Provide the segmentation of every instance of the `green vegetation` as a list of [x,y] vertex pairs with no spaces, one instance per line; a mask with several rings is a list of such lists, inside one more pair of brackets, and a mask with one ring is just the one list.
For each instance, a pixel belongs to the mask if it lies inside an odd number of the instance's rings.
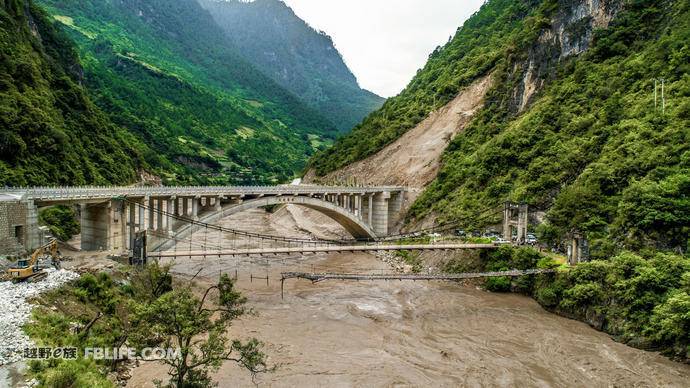
[[327,118],[341,131],[349,130],[358,123],[370,112],[380,107],[383,102],[382,98],[359,87],[356,79],[344,63],[340,55],[333,45],[331,38],[322,32],[318,32],[296,16],[286,4],[278,0],[263,0],[250,2],[235,0],[231,1],[205,0],[200,2],[203,7],[207,9],[241,55],[280,85],[293,93]]
[[41,295],[41,307],[34,310],[33,322],[24,327],[27,334],[40,345],[55,347],[77,347],[78,360],[53,359],[29,362],[30,373],[39,380],[40,386],[53,388],[110,387],[114,385],[106,376],[123,368],[124,360],[97,360],[84,356],[84,347],[113,349],[125,346],[141,350],[147,347],[177,348],[182,356],[164,361],[171,367],[169,387],[213,387],[208,373],[219,367],[224,360],[235,361],[252,373],[268,371],[260,342],[253,338],[245,343],[237,340],[229,341],[225,335],[227,325],[243,313],[245,299],[235,290],[232,280],[227,276],[220,277],[218,284],[202,290],[203,299],[197,298],[191,284],[173,284],[168,267],[151,264],[146,267],[127,273],[84,275],[70,284]]
[[394,255],[402,259],[405,264],[410,265],[413,273],[420,273],[423,267],[422,268],[423,263],[420,256],[420,252],[414,252],[403,250],[394,251]]
[[598,260],[581,264],[567,271],[562,271],[555,275],[541,275],[534,286],[534,296],[541,304],[562,314],[584,320],[599,329],[614,335],[618,340],[638,347],[661,350],[666,354],[684,359],[690,358],[690,258],[671,254],[657,253],[644,256],[628,252],[624,252],[608,260]]
[[470,269],[465,266],[467,260],[452,260],[446,263],[443,269],[448,272],[464,272],[476,270],[499,271],[514,269],[547,268],[557,268],[557,273],[515,278],[501,277],[486,279],[485,286],[488,290],[500,292],[513,291],[533,296],[542,306],[557,313],[586,322],[598,329],[613,335],[619,341],[641,348],[659,350],[670,356],[686,360],[690,356],[690,261],[688,257],[664,253],[637,254],[626,251],[608,259],[581,263],[574,267],[563,266],[529,247],[519,248],[503,246],[496,250],[483,254],[478,266]]
[[[334,136],[335,129],[328,121],[240,57],[208,13],[195,0],[184,0],[175,2],[134,0],[123,2],[40,0],[41,4],[51,13],[77,43],[84,65],[85,83],[92,92],[95,102],[110,116],[111,120],[135,135],[137,142],[147,146],[143,152],[146,162],[168,184],[278,183],[291,178],[304,167],[306,160],[315,150],[310,143],[310,135],[324,142]],[[247,136],[248,130],[253,132],[253,136]]]
[[75,235],[80,233],[80,227],[79,223],[76,219],[76,215],[73,207],[61,205],[42,209],[39,214],[39,222],[44,225],[48,226],[50,233],[56,238],[62,241],[66,241],[70,239]]
[[[556,79],[549,83],[531,108],[519,116],[510,115],[511,77],[498,68],[498,83],[489,94],[489,102],[468,127],[452,141],[444,156],[444,164],[437,178],[412,207],[410,217],[421,217],[432,212],[440,214],[443,221],[470,217],[477,209],[500,206],[503,200],[523,201],[541,209],[548,209],[547,224],[541,229],[557,239],[577,229],[591,241],[594,258],[606,258],[623,248],[636,249],[648,247],[686,252],[690,222],[687,213],[690,203],[686,197],[690,180],[690,135],[687,110],[690,103],[689,74],[690,9],[687,1],[666,1],[663,6],[651,1],[628,2],[607,30],[596,32],[591,49],[557,68]],[[666,110],[654,109],[653,81],[654,77],[665,78]]]
[[81,84],[82,80],[81,67],[75,50],[65,35],[55,28],[49,18],[32,1],[16,0],[0,1],[0,186],[59,184],[109,184],[134,182],[137,169],[147,167],[141,149],[131,134],[113,124],[92,102]]

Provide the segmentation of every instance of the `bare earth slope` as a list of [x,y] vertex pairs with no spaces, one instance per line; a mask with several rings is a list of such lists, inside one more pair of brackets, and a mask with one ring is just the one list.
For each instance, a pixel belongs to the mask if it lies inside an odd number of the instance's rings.
[[[323,182],[351,182],[380,185],[404,185],[416,191],[424,187],[434,179],[439,168],[441,156],[451,139],[465,127],[481,104],[491,82],[490,75],[476,81],[457,95],[454,99],[442,108],[432,113],[414,128],[372,156],[344,167],[317,179]],[[314,182],[316,178],[314,172],[310,170],[303,179],[307,182]]]

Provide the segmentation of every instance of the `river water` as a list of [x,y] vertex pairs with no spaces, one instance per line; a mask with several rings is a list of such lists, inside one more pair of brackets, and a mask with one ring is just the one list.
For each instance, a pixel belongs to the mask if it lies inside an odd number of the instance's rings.
[[[226,363],[214,376],[221,386],[299,386],[306,387],[488,386],[690,386],[690,366],[674,362],[656,353],[638,350],[616,342],[585,324],[546,312],[530,298],[518,295],[489,293],[468,285],[434,282],[354,282],[328,281],[315,284],[302,280],[287,280],[284,287],[285,297],[281,300],[279,275],[281,271],[308,271],[357,272],[390,271],[388,266],[371,254],[347,254],[244,259],[216,258],[175,260],[174,272],[191,276],[201,269],[197,279],[210,282],[221,272],[238,273],[238,286],[248,298],[254,314],[243,317],[232,326],[229,333],[236,338],[255,337],[263,341],[271,362],[278,365],[276,372],[258,375],[254,378],[234,364]],[[307,229],[317,234],[342,234],[324,220],[293,209],[270,217],[259,210],[250,215],[252,222],[247,223],[245,217],[224,219],[225,225],[266,233],[281,233],[292,236],[308,235]],[[165,367],[148,363],[134,370],[129,387],[149,387],[153,378],[165,379]]]

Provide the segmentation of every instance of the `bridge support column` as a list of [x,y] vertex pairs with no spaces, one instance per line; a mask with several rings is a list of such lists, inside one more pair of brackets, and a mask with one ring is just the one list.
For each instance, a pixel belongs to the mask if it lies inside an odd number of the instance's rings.
[[354,212],[357,217],[357,218],[362,219],[362,195],[358,194],[357,193],[354,197],[354,205],[355,209]]
[[136,203],[127,203],[128,213],[128,219],[127,223],[128,229],[128,234],[127,238],[128,244],[126,248],[130,250],[133,249],[134,241],[136,230],[137,223],[136,222]]
[[191,217],[193,220],[197,220],[199,219],[198,215],[199,211],[200,198],[199,197],[195,197],[191,199],[192,203],[192,210]]
[[127,237],[127,232],[126,217],[127,215],[125,202],[120,200],[114,200],[110,202],[110,228],[109,243],[106,249],[121,252],[126,251]]
[[81,204],[81,249],[85,251],[108,250],[115,248],[111,243],[119,233],[116,231],[119,220],[113,217],[116,213],[113,204],[111,202],[98,204]]
[[173,217],[174,213],[173,204],[175,200],[173,198],[169,198],[165,200],[166,206],[166,210],[167,214],[165,216],[165,229],[170,232],[173,230],[173,225],[174,219]]
[[149,196],[148,201],[148,230],[154,230],[155,220],[155,199]]
[[388,233],[389,200],[391,196],[389,192],[381,192],[375,194],[373,198],[372,228],[376,234],[380,237],[387,235]]
[[163,230],[163,214],[160,213],[163,209],[163,201],[165,201],[161,198],[156,199],[156,230],[160,232],[161,231]]
[[396,193],[391,193],[391,197],[389,201],[388,212],[388,229],[390,232],[394,228],[396,223],[398,220],[401,208],[402,208],[403,193],[399,192],[394,192]]
[[42,245],[42,238],[38,222],[38,208],[32,199],[26,202],[26,243],[25,247],[29,250],[35,249]]
[[139,200],[138,200],[136,205],[138,208],[138,215],[136,221],[137,232],[141,232],[145,230],[147,226],[145,216],[146,218],[146,213],[144,207],[146,203],[145,200],[147,199],[143,198]]
[[185,197],[184,197],[180,200],[182,200],[182,213],[181,215],[185,217],[188,217],[189,213],[189,198]]
[[511,241],[512,237],[511,224],[511,215],[512,217],[511,203],[507,201],[504,205],[503,218],[503,239],[507,241]]
[[517,240],[518,244],[525,244],[526,240],[528,221],[528,205],[524,204],[520,204],[519,207],[518,221],[517,230],[518,235],[517,236]]
[[373,228],[373,194],[365,194],[363,197],[364,201],[363,212],[362,218],[367,221],[365,221],[367,225]]

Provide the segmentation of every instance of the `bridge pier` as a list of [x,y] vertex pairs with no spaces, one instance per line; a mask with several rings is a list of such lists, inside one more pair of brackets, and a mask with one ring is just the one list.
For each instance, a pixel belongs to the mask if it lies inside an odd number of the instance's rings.
[[181,215],[185,217],[185,218],[189,216],[189,198],[185,197],[183,197],[181,198],[182,204],[182,213]]
[[[527,204],[518,204],[510,202],[506,202],[504,206],[503,223],[503,239],[507,241],[512,241],[512,232],[513,228],[517,228],[517,235],[516,242],[519,244],[525,244],[528,226],[528,214],[529,210]],[[517,211],[517,220],[515,220],[515,211]]]
[[122,201],[114,200],[103,203],[92,203],[82,204],[80,213],[81,233],[81,249],[87,251],[107,250],[122,251],[126,249],[127,231],[125,207]]
[[382,192],[374,194],[373,198],[373,204],[372,209],[373,213],[372,217],[372,226],[375,233],[379,236],[384,236],[388,234],[389,220],[389,206],[390,192]]
[[134,239],[136,232],[137,223],[136,222],[136,207],[137,207],[136,203],[130,203],[126,205],[128,209],[128,218],[127,222],[128,232],[128,242],[127,249],[131,249],[134,245]]
[[154,230],[155,216],[155,199],[152,197],[147,197],[148,207],[148,224],[147,229],[150,230]]
[[369,226],[373,225],[373,194],[368,193],[363,195],[363,201],[362,212],[363,210],[362,218]]
[[199,219],[199,212],[200,198],[201,197],[198,196],[191,198],[191,218],[195,221]]
[[42,245],[41,236],[38,223],[38,208],[34,202],[30,200],[26,204],[26,220],[27,228],[26,241],[30,249],[37,248]]

